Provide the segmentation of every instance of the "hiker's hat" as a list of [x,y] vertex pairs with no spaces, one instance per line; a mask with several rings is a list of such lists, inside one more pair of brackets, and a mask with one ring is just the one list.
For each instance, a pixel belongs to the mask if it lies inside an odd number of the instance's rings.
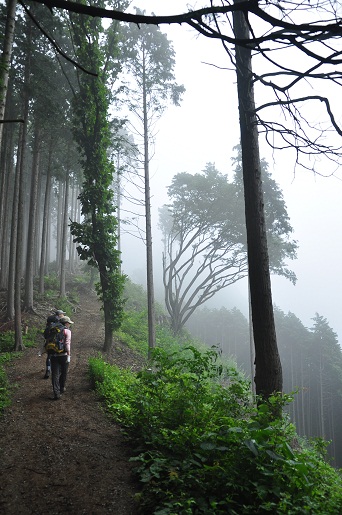
[[62,317],[60,320],[61,323],[63,324],[67,323],[72,324],[74,324],[73,320],[72,322],[71,319],[68,317]]
[[61,310],[56,310],[55,313],[57,315],[64,315],[67,313]]

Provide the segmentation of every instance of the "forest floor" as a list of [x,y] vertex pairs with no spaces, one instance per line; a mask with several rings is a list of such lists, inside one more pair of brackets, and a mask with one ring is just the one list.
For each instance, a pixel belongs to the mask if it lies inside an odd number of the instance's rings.
[[[99,304],[94,292],[84,290],[80,295],[80,303],[73,315],[71,360],[65,392],[59,401],[53,401],[51,381],[44,379],[45,365],[45,355],[38,357],[38,348],[26,348],[21,356],[6,367],[13,389],[12,404],[0,418],[0,514],[5,515],[51,515],[68,513],[78,515],[103,515],[109,513],[117,515],[136,515],[139,511],[134,497],[139,491],[139,485],[133,473],[133,467],[129,460],[131,454],[129,446],[120,429],[106,413],[95,393],[91,390],[87,372],[88,359],[101,351],[104,338],[104,326]],[[143,359],[117,341],[106,360],[121,367],[137,370],[143,365]],[[44,328],[46,317],[51,313],[39,307],[36,317],[31,315],[31,323],[40,324]],[[42,345],[42,336],[36,344]]]

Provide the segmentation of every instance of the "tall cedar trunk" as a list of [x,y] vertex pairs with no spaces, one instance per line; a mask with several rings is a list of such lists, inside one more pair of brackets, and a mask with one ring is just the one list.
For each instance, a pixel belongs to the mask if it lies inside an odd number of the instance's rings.
[[52,186],[52,182],[50,178],[49,193],[49,205],[50,207],[47,213],[47,224],[46,245],[46,249],[45,270],[45,275],[49,275],[49,265],[51,261],[51,218],[52,220],[51,212],[51,208]]
[[[9,70],[10,66],[13,42],[15,25],[15,16],[17,0],[8,0],[7,5],[6,20],[5,33],[3,43],[3,49],[0,70],[0,120],[4,119],[6,100],[9,78]],[[0,147],[1,149],[3,129],[4,124],[0,123]]]
[[1,164],[1,168],[4,179],[2,184],[3,192],[1,196],[1,205],[2,209],[1,216],[1,222],[0,241],[2,242],[1,251],[0,270],[1,268],[0,286],[3,290],[8,287],[9,257],[9,249],[11,226],[11,208],[13,195],[14,169],[14,162],[13,158],[14,152],[14,131],[9,128],[4,135],[3,141],[5,145],[5,149],[3,153],[3,158]]
[[21,163],[21,159],[23,132],[24,126],[20,126],[19,140],[17,150],[17,158],[15,174],[14,191],[12,202],[12,226],[10,244],[10,255],[12,258],[9,262],[8,284],[7,293],[7,319],[13,320],[15,316],[15,301],[14,297],[16,261],[17,260],[13,259],[16,255],[18,220],[19,193],[20,185]]
[[148,138],[147,115],[146,94],[147,96],[146,85],[146,79],[145,74],[146,72],[144,59],[145,55],[144,53],[142,66],[143,70],[143,106],[144,128],[144,164],[145,186],[145,207],[146,229],[146,240],[147,284],[147,295],[148,317],[148,358],[151,359],[151,352],[155,345],[155,314],[154,291],[153,268],[152,243],[151,216],[150,184],[149,175],[149,155]]
[[[250,49],[236,46],[236,62],[242,156],[246,224],[250,289],[255,350],[255,382],[257,395],[267,398],[275,392],[282,392],[283,385],[281,364],[277,344],[272,300],[268,253],[265,222],[257,124],[255,113],[254,93]],[[234,30],[236,39],[249,39],[249,32],[244,13],[236,12],[234,16]],[[237,4],[239,0],[235,0]]]
[[48,244],[47,246],[49,216],[51,196],[51,172],[52,150],[52,138],[51,140],[49,150],[48,162],[46,182],[45,191],[44,201],[43,222],[41,244],[40,268],[39,273],[39,292],[42,296],[44,293],[44,275],[46,267]]
[[[26,123],[25,123],[21,131],[21,139],[19,143],[21,147],[19,173],[18,203],[17,230],[15,276],[15,290],[14,299],[15,317],[14,321],[15,331],[15,351],[22,350],[24,347],[22,338],[21,315],[21,289],[22,267],[22,258],[23,248],[22,244],[23,236],[23,207],[24,185],[23,174],[27,132]],[[27,119],[28,111],[28,102],[25,102],[25,120]],[[26,100],[28,100],[28,96],[25,94]]]
[[65,293],[66,291],[65,287],[66,271],[66,253],[67,241],[68,219],[68,215],[69,193],[69,169],[67,169],[66,174],[65,186],[64,193],[64,206],[62,220],[62,227],[61,250],[61,257],[60,280],[60,297],[65,297]]
[[[74,274],[74,250],[73,239],[72,235],[69,230],[69,270],[70,274]],[[71,192],[70,213],[70,218],[73,222],[75,219],[75,190],[74,183],[72,180],[71,187]]]
[[15,253],[15,282],[14,303],[15,317],[14,321],[15,335],[15,351],[22,350],[24,347],[22,338],[21,315],[21,288],[22,270],[23,248],[23,242],[24,212],[23,208],[24,186],[24,169],[27,133],[27,123],[29,108],[29,87],[31,68],[31,54],[32,32],[32,25],[27,17],[27,24],[28,28],[27,32],[28,50],[25,61],[25,66],[23,92],[23,115],[24,123],[20,130],[19,144],[21,148],[20,155],[20,165],[18,169],[19,174],[18,181],[19,185],[18,190],[18,203],[17,226],[16,255]]
[[39,167],[40,149],[40,132],[38,122],[36,122],[34,138],[33,158],[32,167],[32,172],[30,194],[30,202],[28,226],[27,250],[25,279],[25,287],[24,310],[33,310],[33,290],[35,245],[36,219],[38,196]]
[[56,234],[56,268],[57,274],[59,273],[61,260],[61,250],[62,228],[62,210],[63,190],[63,184],[60,179],[58,182],[58,198],[56,212],[56,229],[57,227]]

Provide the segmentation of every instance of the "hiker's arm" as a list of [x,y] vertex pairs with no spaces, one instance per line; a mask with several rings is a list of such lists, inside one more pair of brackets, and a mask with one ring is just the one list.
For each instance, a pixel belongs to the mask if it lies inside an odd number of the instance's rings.
[[68,356],[70,356],[70,352],[71,336],[71,332],[70,330],[65,328],[64,330],[65,336],[65,343],[64,341],[65,349],[66,351]]

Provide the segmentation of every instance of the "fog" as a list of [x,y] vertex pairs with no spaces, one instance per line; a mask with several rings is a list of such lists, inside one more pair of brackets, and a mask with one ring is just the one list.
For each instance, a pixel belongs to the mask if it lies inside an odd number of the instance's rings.
[[[166,27],[162,26],[161,30],[167,33],[176,52],[175,80],[187,88],[180,107],[169,106],[158,123],[154,154],[150,164],[153,237],[153,250],[156,288],[160,290],[161,279],[161,236],[158,230],[158,208],[168,201],[167,188],[175,174],[182,172],[197,173],[204,169],[206,162],[213,162],[221,173],[232,175],[231,158],[233,154],[232,147],[239,143],[239,133],[235,73],[219,42],[200,37],[185,26]],[[282,190],[291,224],[294,230],[293,237],[299,242],[298,259],[287,264],[297,275],[296,287],[284,278],[272,276],[273,303],[286,313],[290,311],[296,315],[306,327],[310,328],[315,312],[325,317],[342,342],[342,323],[340,312],[342,301],[342,280],[340,271],[341,253],[342,190],[342,171],[328,170],[323,160],[320,173],[326,177],[295,167],[294,156],[290,151],[273,152],[260,137],[261,155],[268,161],[271,174]],[[123,271],[139,282],[144,282],[145,250],[142,241],[132,237],[123,231],[122,238]],[[207,307],[236,307],[247,315],[247,282],[243,281],[220,292]],[[146,10],[146,14],[179,14],[187,3],[180,0],[166,1],[159,7],[159,2],[152,0],[139,1],[134,4]],[[335,117],[341,123],[341,113]],[[139,226],[145,227],[142,219]],[[255,98],[258,105],[258,91]],[[133,7],[127,10],[133,13]]]

